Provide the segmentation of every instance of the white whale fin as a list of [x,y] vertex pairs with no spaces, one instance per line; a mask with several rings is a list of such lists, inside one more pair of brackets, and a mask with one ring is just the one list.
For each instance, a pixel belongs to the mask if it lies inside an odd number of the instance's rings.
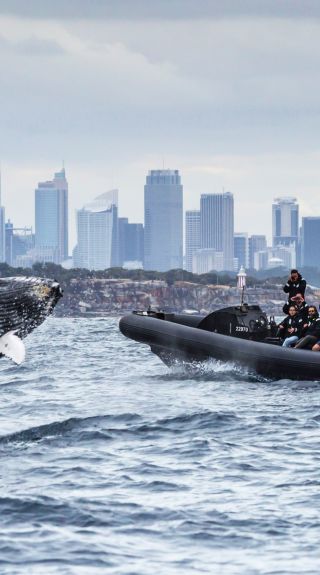
[[23,341],[16,335],[14,331],[11,331],[0,337],[0,353],[13,360],[17,364],[21,364],[25,359],[26,352],[25,351],[25,347]]

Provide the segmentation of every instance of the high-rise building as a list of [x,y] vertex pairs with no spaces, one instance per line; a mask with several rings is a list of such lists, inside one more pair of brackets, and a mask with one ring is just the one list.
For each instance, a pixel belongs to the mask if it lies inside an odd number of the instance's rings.
[[223,253],[224,260],[223,265],[223,270],[233,270],[234,266],[234,201],[232,192],[217,194],[205,194],[201,195],[200,204],[200,245],[201,249],[212,249]]
[[39,183],[35,193],[35,243],[36,245],[35,256],[38,261],[51,261],[55,263],[59,263],[68,258],[68,186],[64,168],[59,172],[55,173],[53,180]]
[[299,231],[299,206],[295,197],[283,197],[281,198],[276,198],[272,206],[272,217],[273,239],[273,247],[281,245],[288,246],[293,243],[297,246]]
[[267,243],[266,236],[264,235],[253,235],[249,237],[249,268],[252,269],[258,269],[255,264],[255,254],[259,252],[263,252],[266,251],[267,247]]
[[146,184],[144,188],[145,228],[144,237],[144,263],[145,269],[149,270],[166,271],[170,269],[182,268],[183,262],[183,188],[178,170],[166,170],[151,170],[146,179]]
[[139,267],[143,267],[144,255],[144,228],[142,223],[129,223],[128,218],[122,218],[124,217],[118,219],[119,245],[119,265],[124,266],[136,263]]
[[186,258],[185,263],[185,267],[187,271],[192,272],[193,270],[193,256],[196,251],[200,249],[200,210],[191,210],[186,212],[185,217],[185,254]]
[[6,260],[6,253],[5,232],[5,209],[2,205],[2,190],[1,188],[2,184],[1,173],[1,169],[0,172],[0,263],[5,262]]
[[320,217],[302,217],[301,244],[301,263],[304,268],[308,266],[313,267],[320,268],[320,255],[318,247],[320,240]]
[[9,220],[5,225],[5,239],[6,251],[5,262],[14,267],[29,267],[35,260],[34,256],[35,238],[32,228],[25,227],[23,228],[14,228],[13,223]]
[[118,195],[118,190],[111,190],[100,195],[92,202],[87,204],[81,209],[77,211],[77,245],[73,251],[74,267],[85,268],[91,270],[103,270],[118,265],[118,219],[117,215]]
[[242,265],[244,269],[248,268],[249,262],[249,254],[248,233],[234,233],[234,257],[237,261],[237,272]]

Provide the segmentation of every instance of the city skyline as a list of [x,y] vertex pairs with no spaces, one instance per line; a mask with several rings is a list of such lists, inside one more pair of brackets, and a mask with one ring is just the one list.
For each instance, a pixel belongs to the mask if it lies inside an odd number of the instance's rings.
[[[7,215],[18,227],[34,225],[32,209],[34,184],[43,180],[65,159],[69,177],[71,214],[88,200],[88,188],[99,194],[116,186],[120,191],[119,213],[135,221],[143,220],[143,175],[152,167],[178,168],[183,177],[186,210],[196,209],[199,194],[231,190],[239,206],[234,227],[252,234],[264,233],[271,239],[271,225],[263,216],[274,197],[291,196],[299,198],[301,216],[305,217],[317,211],[317,198],[320,185],[318,136],[320,120],[318,98],[319,89],[318,58],[320,44],[319,5],[309,0],[303,3],[255,2],[178,1],[153,3],[141,1],[138,8],[129,2],[90,3],[80,0],[67,6],[31,0],[27,3],[3,1],[0,7],[1,41],[0,67],[3,84],[0,96],[1,122],[0,155],[3,171],[3,200]],[[70,217],[71,248],[75,242],[75,218]]]

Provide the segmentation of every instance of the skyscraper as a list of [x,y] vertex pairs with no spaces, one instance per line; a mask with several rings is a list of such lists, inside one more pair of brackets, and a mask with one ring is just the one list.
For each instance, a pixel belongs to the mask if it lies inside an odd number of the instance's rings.
[[119,265],[122,266],[129,262],[134,262],[143,267],[144,255],[144,228],[142,223],[129,223],[128,218],[118,218],[119,248]]
[[302,217],[301,244],[301,252],[302,266],[308,266],[320,268],[320,254],[318,249],[320,238],[320,217]]
[[144,246],[145,269],[149,270],[166,271],[170,269],[182,268],[183,262],[183,188],[178,170],[151,170],[146,179],[146,184],[144,188],[145,223]]
[[200,204],[200,245],[201,249],[205,249],[210,248],[223,253],[224,260],[223,267],[226,270],[233,270],[234,266],[234,203],[233,194],[229,192],[218,194],[205,194],[201,195]]
[[6,254],[5,231],[5,209],[2,205],[2,191],[1,187],[2,183],[1,176],[1,169],[0,172],[0,263],[5,262],[6,258]]
[[248,233],[234,233],[234,256],[237,260],[237,272],[242,265],[245,269],[248,268],[249,262]]
[[74,250],[73,256],[74,262],[74,267],[85,268],[91,270],[103,270],[118,265],[118,235],[117,220],[118,190],[111,190],[100,195],[92,202],[87,204],[81,209],[77,211],[77,245]]
[[299,231],[299,206],[295,197],[283,197],[281,198],[276,198],[272,206],[273,245],[275,247],[280,245],[284,246],[288,246],[293,243],[297,246]]
[[39,183],[38,187],[35,191],[35,232],[36,258],[39,261],[52,261],[55,263],[60,263],[68,257],[68,186],[64,168],[59,172],[55,173],[53,180]]
[[200,210],[192,210],[186,211],[185,220],[185,253],[186,257],[185,266],[187,271],[192,272],[193,270],[193,256],[196,251],[200,249]]
[[259,266],[255,265],[255,255],[259,252],[263,252],[267,250],[267,243],[266,236],[264,235],[253,235],[249,237],[249,268],[252,269],[260,269]]

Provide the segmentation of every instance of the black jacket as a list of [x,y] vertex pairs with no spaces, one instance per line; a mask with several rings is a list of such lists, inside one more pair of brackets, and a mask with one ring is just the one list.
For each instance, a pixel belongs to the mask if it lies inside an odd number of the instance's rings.
[[283,290],[284,292],[288,294],[288,301],[290,302],[292,298],[293,297],[299,293],[301,293],[303,297],[306,289],[306,280],[302,278],[302,277],[299,273],[298,278],[298,280],[294,282],[292,280],[288,280],[288,282],[284,285]]
[[303,336],[310,335],[311,335],[320,339],[320,317],[315,317],[313,318],[309,319],[307,327],[303,330]]
[[308,321],[308,310],[309,306],[304,300],[299,306],[295,303],[289,304],[291,303],[288,303],[284,304],[283,309],[283,313],[288,314],[290,305],[294,305],[297,309],[297,315],[303,319],[303,323],[307,323]]
[[[302,333],[303,327],[304,322],[302,317],[298,315],[294,316],[295,317],[288,316],[279,324],[278,328],[280,337],[284,339],[291,336],[295,335],[300,338]],[[294,332],[290,333],[288,328],[293,328]]]

